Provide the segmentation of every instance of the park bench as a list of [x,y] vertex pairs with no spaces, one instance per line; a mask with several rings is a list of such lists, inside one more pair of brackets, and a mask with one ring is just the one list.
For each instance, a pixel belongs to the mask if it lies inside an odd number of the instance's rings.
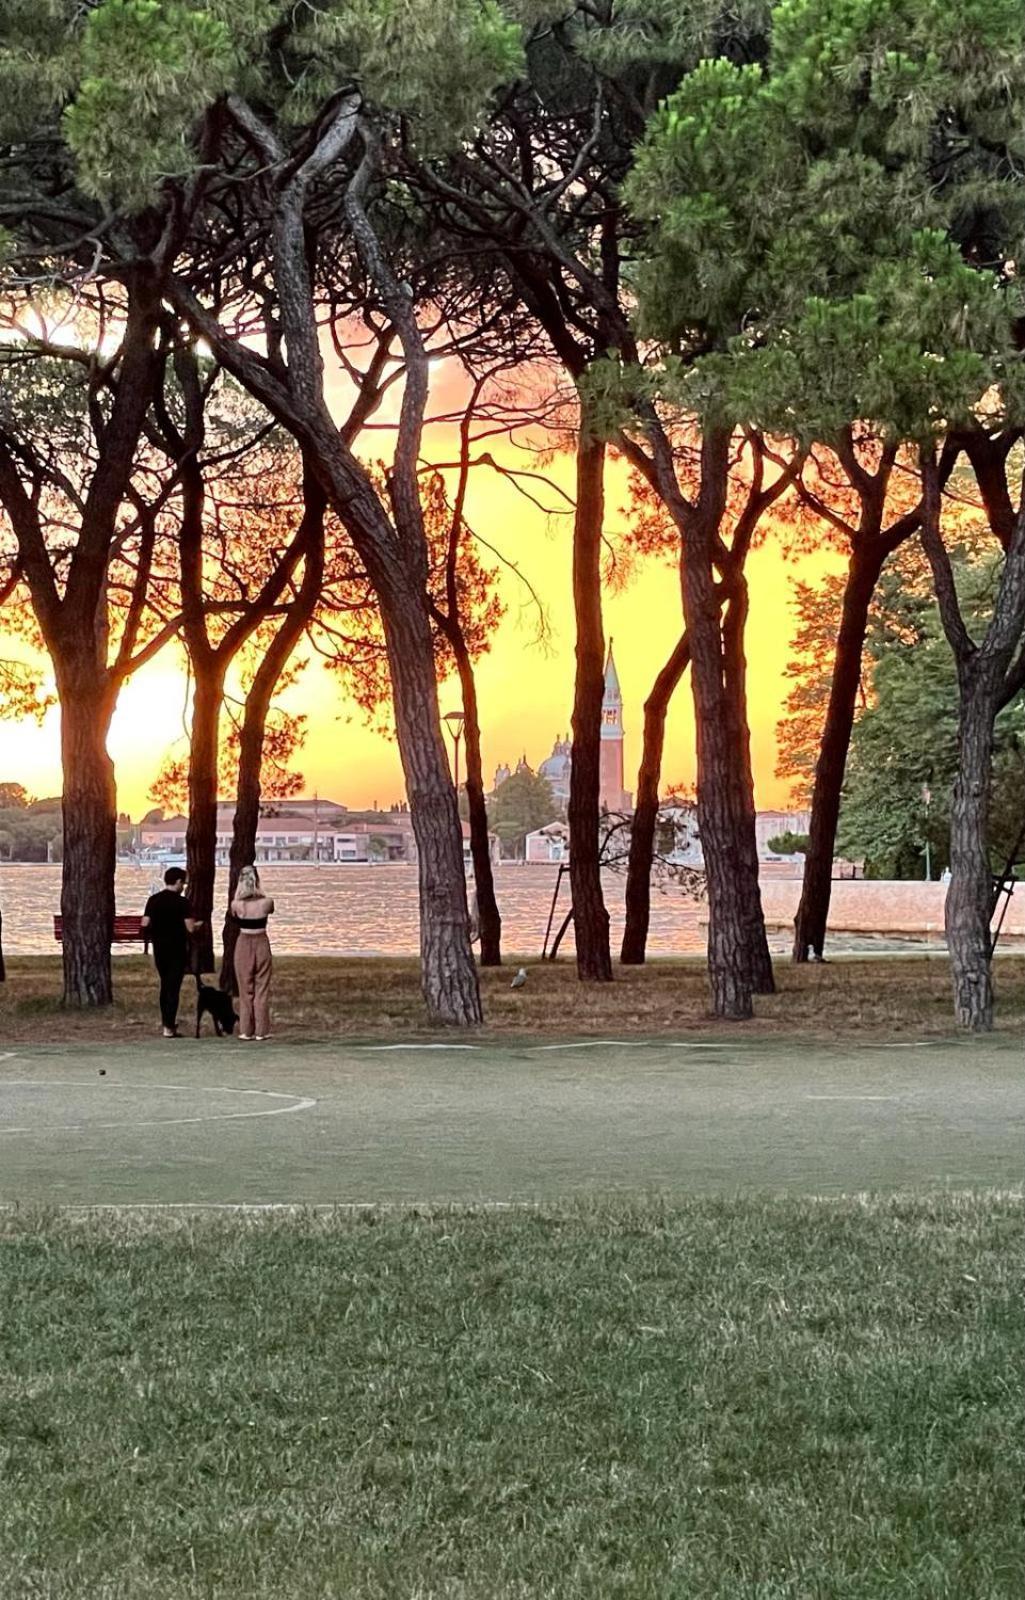
[[[148,933],[141,928],[141,915],[130,915],[116,914],[114,920],[112,944],[141,942],[147,950],[149,943]],[[55,942],[62,943],[63,938],[63,917],[58,914],[53,917]]]

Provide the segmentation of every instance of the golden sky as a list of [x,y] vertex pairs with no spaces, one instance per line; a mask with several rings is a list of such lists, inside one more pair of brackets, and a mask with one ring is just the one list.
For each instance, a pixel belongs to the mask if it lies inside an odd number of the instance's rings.
[[[523,753],[535,768],[570,726],[574,665],[570,516],[546,517],[493,471],[481,467],[471,474],[466,512],[471,526],[524,573],[545,604],[548,627],[545,643],[538,643],[536,611],[516,577],[504,568],[499,582],[508,611],[477,671],[486,781],[501,762],[515,763]],[[395,743],[367,726],[359,709],[341,695],[337,680],[316,656],[282,703],[308,716],[308,741],[297,763],[306,780],[306,790],[356,808],[403,799],[402,774]],[[775,728],[786,694],[785,671],[793,625],[791,580],[796,570],[772,536],[747,558],[751,600],[748,632],[749,704],[757,803],[761,809],[786,806],[788,785],[775,777]],[[624,701],[625,787],[635,789],[644,699],[681,631],[679,583],[674,570],[653,560],[638,564],[631,581],[605,598],[605,633],[612,638]],[[137,818],[152,805],[148,790],[169,747],[183,754],[186,681],[180,656],[169,650],[124,688],[108,743],[117,773],[119,807]],[[33,722],[0,723],[0,781],[18,780],[36,797],[61,792],[58,712],[52,711],[41,728]],[[678,688],[667,722],[663,785],[694,782],[694,733],[689,674]],[[447,363],[437,363],[432,374],[432,411],[450,415],[462,405],[466,380]],[[606,479],[607,532],[624,528],[628,476],[622,462],[610,461]],[[457,450],[449,423],[426,430],[424,453],[429,460],[450,462]],[[800,576],[808,582],[840,563],[837,554],[824,552],[801,558]],[[573,487],[573,461],[560,455],[544,471],[569,494]],[[347,409],[344,387],[333,380],[338,368],[325,346],[330,398],[337,413]],[[500,460],[533,467],[533,462],[494,438],[483,444]],[[365,435],[367,455],[387,455],[391,436],[387,432]],[[459,706],[458,686],[454,679],[440,686],[442,713]],[[395,390],[376,421],[386,426],[399,406]],[[559,497],[533,485],[544,504],[559,505]]]
[[[553,740],[569,729],[573,684],[573,629],[569,517],[546,519],[493,473],[480,469],[467,508],[472,525],[524,571],[545,601],[550,628],[546,644],[536,642],[536,615],[517,579],[504,572],[500,583],[508,611],[478,672],[486,777],[503,761],[514,763],[524,752],[534,768],[550,751]],[[367,728],[358,709],[343,699],[336,681],[315,658],[286,702],[309,716],[309,738],[298,763],[308,790],[355,808],[402,798],[401,771],[395,744]],[[787,785],[774,778],[775,730],[787,688],[783,675],[793,626],[791,580],[795,570],[772,538],[748,558],[751,600],[748,640],[750,715],[758,805],[763,808],[786,805]],[[612,636],[624,700],[626,787],[634,789],[640,749],[643,700],[680,630],[679,585],[673,570],[651,561],[639,564],[631,584],[606,598],[606,634]],[[185,683],[180,666],[169,653],[125,687],[114,721],[109,747],[116,766],[120,807],[136,817],[149,807],[148,788],[167,748],[182,737]],[[41,729],[31,722],[0,725],[0,778],[21,781],[35,796],[60,792],[58,719],[53,711]],[[665,782],[689,783],[694,775],[692,702],[688,675],[680,685],[667,724]],[[624,471],[613,463],[608,482],[608,529],[622,526],[627,495]],[[838,557],[824,554],[801,559],[802,578],[837,564]],[[458,707],[458,686],[452,680],[441,687],[442,712]],[[550,473],[570,487],[571,463],[557,459]]]

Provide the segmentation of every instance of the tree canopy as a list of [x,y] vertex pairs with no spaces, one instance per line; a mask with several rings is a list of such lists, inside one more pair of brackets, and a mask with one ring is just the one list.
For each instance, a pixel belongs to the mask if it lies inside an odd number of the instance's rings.
[[547,779],[524,768],[513,773],[498,786],[489,805],[489,819],[491,827],[503,844],[515,853],[522,852],[526,835],[558,819],[559,809]]
[[1024,303],[1015,263],[1025,199],[1014,165],[1025,105],[1025,68],[1020,9],[1012,0],[974,0],[955,8],[921,0],[782,0],[773,8],[771,43],[764,65],[710,59],[688,76],[654,116],[626,190],[634,211],[650,225],[650,246],[637,276],[642,329],[664,344],[663,384],[667,391],[698,413],[756,423],[805,438],[826,438],[856,420],[899,438],[918,438],[973,419],[980,404],[1020,414],[1023,390],[1015,336]]
[[[945,640],[930,585],[928,568],[916,546],[896,558],[881,587],[873,613],[867,649],[866,705],[855,725],[840,822],[839,845],[844,856],[864,861],[868,877],[919,878],[924,876],[926,839],[935,875],[950,861],[950,797],[958,762],[958,695],[956,666]],[[1019,699],[1006,707],[997,720],[990,802],[989,851],[993,869],[1002,869],[1025,819],[1025,708]],[[1001,559],[964,544],[952,553],[962,607],[975,634],[983,630],[991,613]]]

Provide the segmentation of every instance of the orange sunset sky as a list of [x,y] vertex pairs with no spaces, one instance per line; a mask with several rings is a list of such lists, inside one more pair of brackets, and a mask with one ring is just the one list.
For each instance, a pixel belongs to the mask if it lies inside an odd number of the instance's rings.
[[[478,671],[486,781],[490,782],[497,764],[525,756],[535,768],[570,725],[574,673],[570,516],[546,517],[495,473],[483,467],[472,474],[466,512],[472,526],[524,572],[545,603],[549,626],[546,643],[538,644],[536,612],[515,576],[503,570],[499,585],[508,610]],[[394,741],[367,727],[358,708],[344,699],[336,680],[315,656],[282,703],[308,715],[308,739],[297,764],[305,778],[305,789],[354,808],[397,801],[404,796],[401,769]],[[792,579],[797,569],[771,535],[748,559],[751,601],[748,637],[750,719],[758,806],[765,808],[786,806],[789,786],[775,777],[775,730],[787,689],[784,673],[793,629]],[[682,615],[676,571],[651,559],[637,564],[631,583],[605,600],[606,637],[612,636],[624,701],[626,788],[634,790],[640,749],[643,703],[654,677],[679,636]],[[181,659],[170,650],[125,686],[108,743],[117,771],[119,807],[137,818],[152,804],[148,789],[167,750],[184,751],[185,677]],[[41,728],[32,722],[0,724],[0,780],[18,780],[35,796],[60,792],[58,712],[52,711]],[[683,679],[668,717],[664,783],[691,783],[694,776],[694,734],[689,678]],[[607,530],[623,528],[629,494],[624,464],[612,460],[607,473]],[[428,429],[423,452],[428,459],[452,460],[450,429]],[[825,552],[801,558],[800,572],[805,581],[839,564],[839,556]],[[569,493],[573,485],[573,461],[560,455],[544,470]],[[436,377],[431,406],[450,411],[455,395]],[[458,684],[453,679],[440,686],[442,712],[459,707]],[[386,434],[371,439],[371,452],[384,455]],[[546,505],[560,503],[541,489]],[[497,440],[486,445],[501,457]]]

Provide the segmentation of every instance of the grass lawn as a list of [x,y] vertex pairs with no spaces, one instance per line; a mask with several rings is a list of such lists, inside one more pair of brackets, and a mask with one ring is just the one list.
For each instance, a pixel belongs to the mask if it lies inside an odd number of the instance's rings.
[[[710,1022],[704,960],[691,958],[618,969],[612,985],[580,984],[571,960],[552,964],[528,960],[529,983],[520,991],[509,987],[517,962],[481,973],[486,1015],[485,1036],[587,1035],[620,1037],[640,1029],[647,1035],[724,1027]],[[840,959],[821,966],[776,961],[778,995],[757,998],[754,1022],[737,1025],[746,1038],[790,1032],[810,1038],[940,1036],[954,1032],[948,959],[943,955]],[[417,963],[413,960],[282,957],[276,960],[274,991],[275,1032],[302,1038],[432,1036],[421,1001]],[[60,960],[54,957],[13,957],[8,964],[8,982],[0,987],[0,1042],[124,1041],[153,1035],[157,1021],[155,973],[144,957],[118,957],[115,962],[116,1004],[101,1015],[66,1012],[60,1006]],[[1000,1030],[1020,1031],[1025,1018],[1025,957],[1009,954],[994,964]],[[183,1020],[194,1009],[190,982],[183,991]]]
[[643,1200],[499,1212],[453,1210],[219,1218],[8,1212],[0,1220],[0,1595],[18,1600],[615,1600],[1001,1600],[1020,1595],[1021,1317],[1013,1282],[1020,1258],[1021,1201],[998,1194],[876,1200]]
[[572,1196],[652,1192],[688,1196],[778,1193],[809,1195],[1012,1188],[1020,1182],[1025,1100],[1019,1040],[1005,1035],[950,1041],[865,1042],[860,1036],[822,1042],[786,1036],[559,1042],[469,1041],[358,1044],[342,1039],[297,1042],[288,1035],[259,1045],[205,1036],[202,1041],[145,1038],[120,1043],[22,1044],[0,1051],[0,1204],[263,1204],[561,1202]]

